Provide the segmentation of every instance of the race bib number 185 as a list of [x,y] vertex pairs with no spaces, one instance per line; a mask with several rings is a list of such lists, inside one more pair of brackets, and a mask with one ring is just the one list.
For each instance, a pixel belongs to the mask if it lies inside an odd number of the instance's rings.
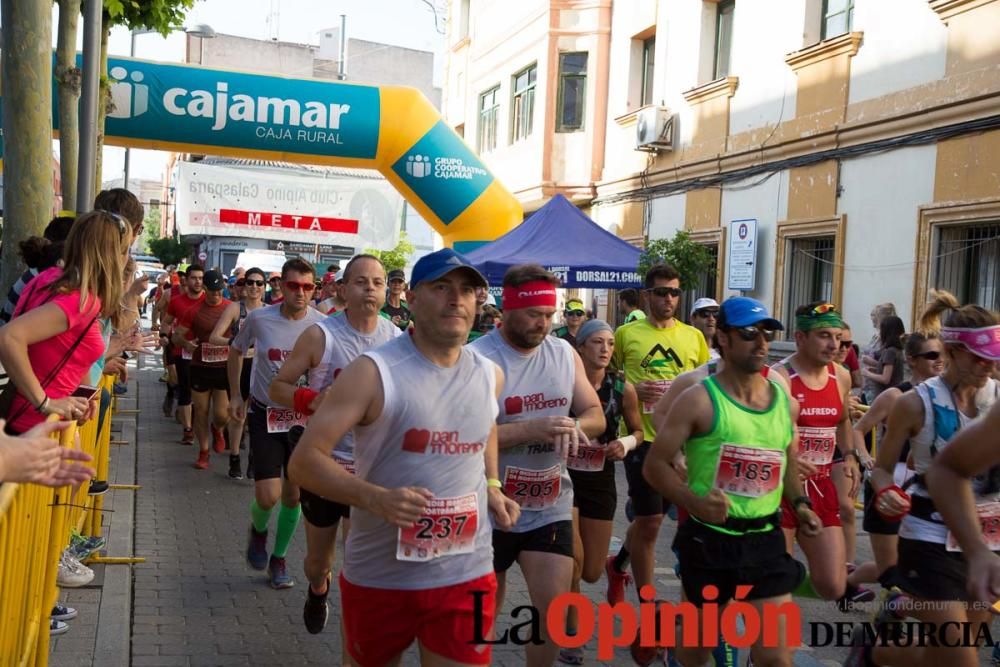
[[450,498],[438,498],[431,500],[425,512],[412,527],[399,529],[396,560],[424,562],[443,556],[472,553],[475,548],[475,539],[478,527],[478,498],[474,493],[463,496]]
[[723,444],[721,448],[719,462],[714,486],[727,494],[748,497],[762,497],[776,490],[782,478],[782,471],[785,455],[783,451],[764,449],[728,444]]

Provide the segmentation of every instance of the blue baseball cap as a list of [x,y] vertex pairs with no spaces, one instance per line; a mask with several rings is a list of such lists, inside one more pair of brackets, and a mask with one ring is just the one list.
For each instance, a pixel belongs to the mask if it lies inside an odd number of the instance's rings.
[[772,318],[764,304],[754,299],[742,296],[729,298],[721,304],[718,322],[718,328],[744,327],[762,324],[766,329],[783,330],[782,324],[776,319]]
[[413,290],[421,281],[434,281],[455,270],[464,270],[472,276],[477,286],[488,287],[488,283],[483,275],[468,261],[466,257],[450,248],[444,248],[438,251],[426,255],[417,261],[411,273],[410,285]]

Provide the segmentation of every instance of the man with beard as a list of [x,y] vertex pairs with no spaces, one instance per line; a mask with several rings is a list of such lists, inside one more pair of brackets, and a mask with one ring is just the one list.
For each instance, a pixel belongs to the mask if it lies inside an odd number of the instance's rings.
[[[504,326],[472,342],[469,347],[499,365],[506,379],[499,401],[498,427],[500,475],[505,493],[521,506],[521,518],[510,532],[493,531],[494,567],[498,580],[497,611],[503,604],[506,571],[517,561],[525,578],[532,603],[544,616],[552,599],[570,591],[574,562],[572,517],[573,489],[567,468],[567,455],[575,455],[579,440],[598,436],[605,431],[605,419],[598,395],[588,379],[581,358],[567,342],[549,334],[556,305],[558,278],[537,264],[511,266],[503,279]],[[541,643],[526,646],[527,665],[549,665],[555,660],[559,647],[549,640],[546,624],[541,625]],[[569,417],[570,411],[579,417],[575,420]]]
[[[280,275],[281,302],[249,312],[242,328],[231,343],[227,367],[231,398],[230,409],[232,418],[247,420],[255,484],[255,497],[251,504],[251,523],[246,556],[249,566],[257,570],[267,569],[270,586],[277,589],[288,588],[295,584],[286,570],[285,555],[298,524],[301,512],[298,487],[287,481],[287,466],[291,451],[288,433],[292,426],[304,424],[304,415],[278,405],[270,399],[268,388],[303,331],[323,319],[322,314],[308,306],[315,288],[313,267],[300,258],[286,261]],[[240,392],[240,381],[244,355],[252,345],[255,349],[248,413]],[[280,497],[281,501],[273,550],[269,560],[267,552],[267,533],[270,516]],[[280,480],[284,469],[286,478],[284,483]]]
[[[365,352],[403,334],[394,324],[379,314],[385,298],[386,275],[382,262],[372,255],[362,254],[353,258],[344,269],[344,292],[347,308],[310,327],[301,335],[270,386],[269,395],[273,401],[310,417],[322,402],[322,394],[346,367]],[[350,507],[331,501],[302,488],[299,493],[305,519],[307,548],[303,569],[310,584],[303,614],[305,624],[309,633],[318,634],[325,626],[328,614],[327,604],[338,522],[343,518],[345,541],[349,526]],[[353,432],[348,432],[333,448],[333,458],[351,473],[355,470]],[[297,387],[297,379],[307,374],[309,378],[309,387]]]
[[[487,665],[491,659],[490,645],[470,642],[478,629],[493,627],[496,582],[490,559],[491,523],[506,531],[518,519],[518,506],[502,494],[497,468],[496,401],[505,379],[497,366],[464,346],[474,317],[474,288],[486,282],[462,255],[447,248],[420,258],[413,270],[407,300],[420,324],[412,332],[366,352],[341,372],[308,425],[289,465],[293,480],[325,498],[354,508],[340,581],[345,643],[354,665],[393,665],[416,639],[422,664],[431,667],[465,664]],[[331,448],[354,429],[357,475],[351,475],[331,458]]]
[[[613,365],[625,373],[625,379],[634,385],[641,405],[644,442],[626,456],[624,463],[631,502],[635,517],[618,554],[609,558],[606,568],[608,576],[607,600],[612,604],[623,601],[628,578],[627,567],[630,560],[637,590],[647,584],[654,585],[655,545],[664,516],[669,505],[659,493],[647,484],[642,474],[643,461],[656,435],[656,427],[652,420],[655,406],[674,378],[707,362],[710,354],[701,331],[679,321],[675,317],[682,293],[678,272],[672,266],[661,264],[652,267],[644,277],[647,305],[647,318],[624,325],[616,331]],[[657,656],[655,648],[643,648],[636,643],[633,647],[632,657],[640,664],[647,664]]]
[[[185,319],[188,312],[197,307],[205,297],[203,286],[204,270],[200,265],[189,265],[184,278],[183,287],[174,288],[170,290],[162,322],[173,341],[172,332],[176,322]],[[192,356],[191,350],[174,345],[172,349],[174,364],[176,368],[177,384],[176,392],[178,418],[183,428],[182,444],[188,445],[193,444],[194,438],[192,427],[192,406],[191,377],[190,373]]]
[[[780,503],[783,497],[791,501],[802,534],[816,536],[822,527],[803,492],[796,463],[796,405],[778,383],[762,376],[770,343],[781,326],[759,302],[741,296],[726,300],[721,309],[717,337],[725,362],[724,368],[684,391],[674,403],[647,456],[643,472],[651,487],[688,511],[691,516],[679,527],[674,543],[682,573],[681,582],[687,600],[700,608],[708,601],[721,607],[732,599],[738,587],[752,587],[745,600],[760,610],[790,602],[791,592],[803,579],[803,567],[786,552],[781,529]],[[754,663],[791,665],[792,651],[785,645],[763,647],[759,641],[750,650]],[[676,659],[684,665],[704,665],[710,659],[712,647],[676,646]],[[672,464],[683,446],[687,461],[687,480],[683,480]],[[716,588],[716,598],[705,598],[709,586]]]

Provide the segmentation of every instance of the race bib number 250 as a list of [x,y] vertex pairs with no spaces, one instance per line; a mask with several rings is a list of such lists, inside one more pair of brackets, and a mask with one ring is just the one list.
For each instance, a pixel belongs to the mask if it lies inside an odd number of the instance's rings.
[[294,426],[305,426],[307,422],[306,416],[289,408],[267,408],[266,412],[267,428],[267,433],[286,433]]

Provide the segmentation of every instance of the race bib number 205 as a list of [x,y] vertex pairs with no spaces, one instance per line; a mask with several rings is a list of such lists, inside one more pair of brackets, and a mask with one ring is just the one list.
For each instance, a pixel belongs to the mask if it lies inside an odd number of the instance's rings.
[[444,556],[471,553],[475,550],[475,540],[478,528],[478,502],[476,493],[449,498],[438,498],[431,500],[423,515],[410,528],[400,528],[398,533],[396,560],[423,562]]
[[782,479],[782,470],[785,458],[784,451],[764,449],[728,444],[723,444],[721,448],[719,462],[714,486],[727,494],[746,497],[762,497],[776,490]]
[[522,510],[531,511],[538,511],[554,505],[559,497],[561,484],[561,468],[559,464],[543,470],[534,470],[508,466],[506,470],[504,485],[504,491],[506,495],[514,500],[520,505]]

